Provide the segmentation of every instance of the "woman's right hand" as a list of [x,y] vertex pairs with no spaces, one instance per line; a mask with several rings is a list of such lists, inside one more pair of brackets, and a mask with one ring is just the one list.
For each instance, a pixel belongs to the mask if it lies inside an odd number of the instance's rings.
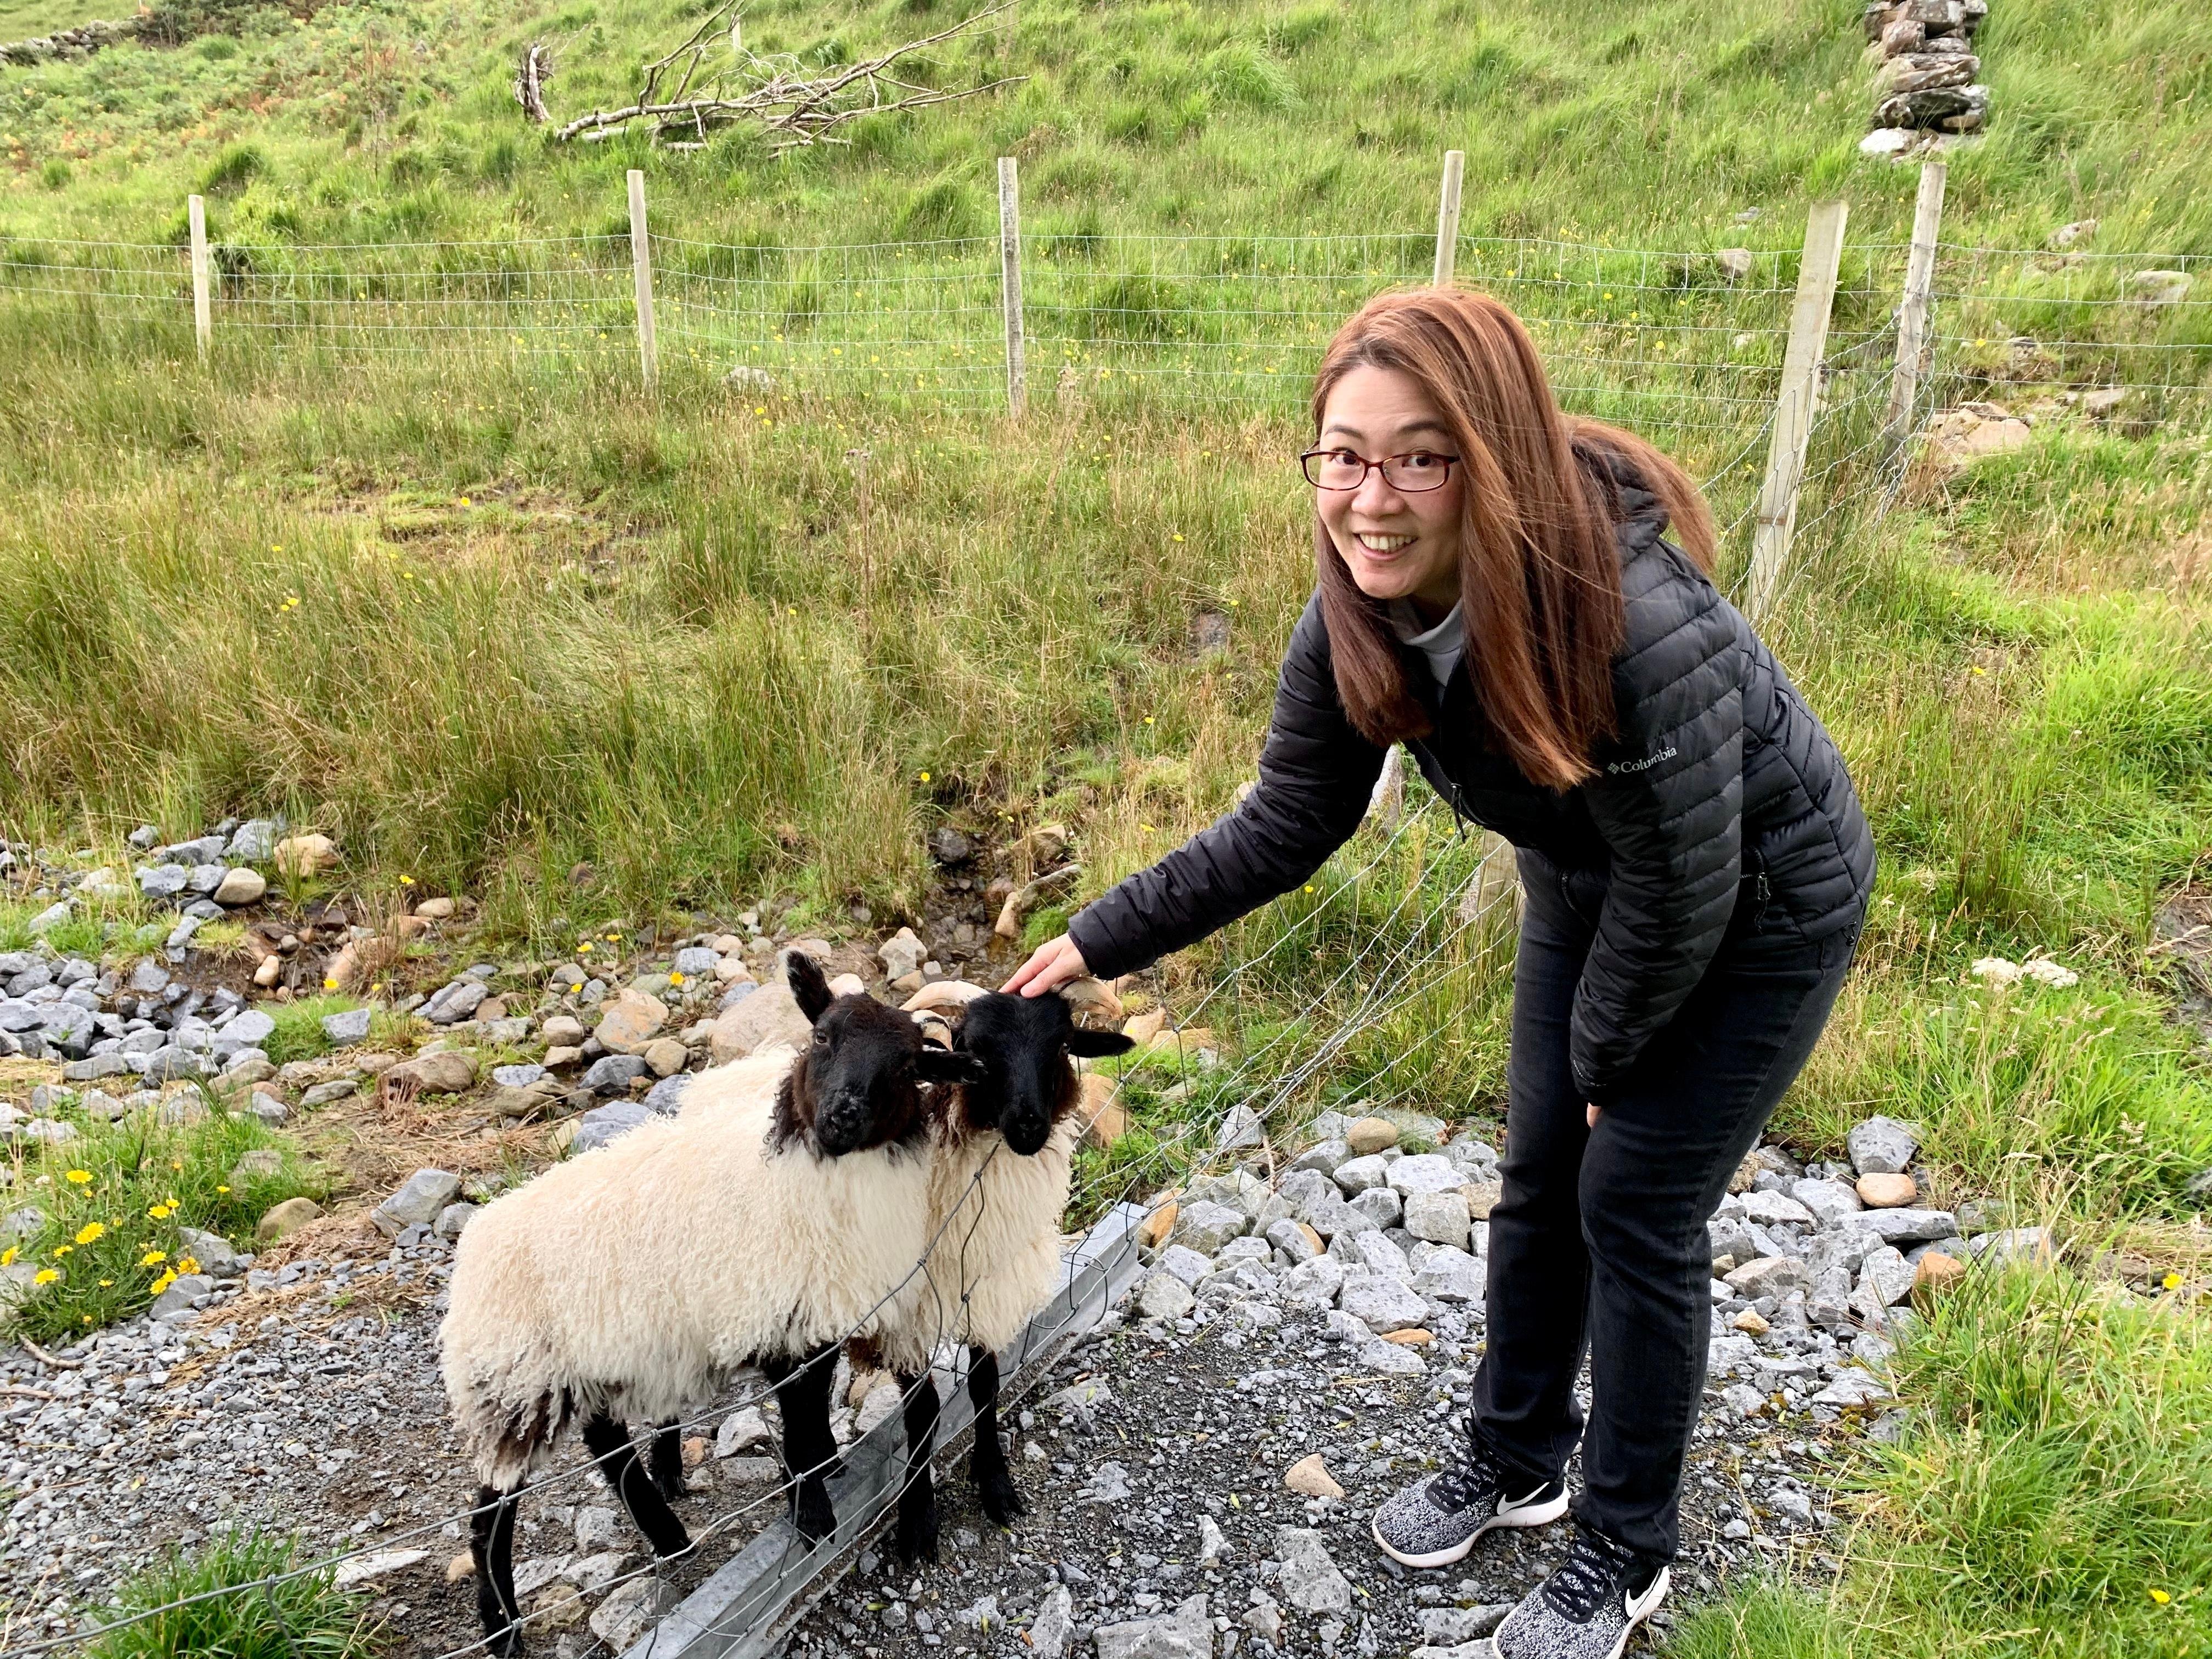
[[1001,990],[1035,998],[1074,981],[1089,976],[1090,969],[1071,938],[1063,933],[1040,946],[1004,984]]

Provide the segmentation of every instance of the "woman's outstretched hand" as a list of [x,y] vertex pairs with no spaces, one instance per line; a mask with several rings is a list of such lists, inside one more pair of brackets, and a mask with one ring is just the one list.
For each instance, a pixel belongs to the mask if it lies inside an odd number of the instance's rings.
[[1068,936],[1062,934],[1041,945],[1004,984],[1003,991],[1034,997],[1050,992],[1063,985],[1088,975],[1090,971],[1080,952]]

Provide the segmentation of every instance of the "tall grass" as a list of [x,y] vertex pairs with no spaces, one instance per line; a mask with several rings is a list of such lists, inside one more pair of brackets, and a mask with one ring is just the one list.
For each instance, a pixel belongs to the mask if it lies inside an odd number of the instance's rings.
[[[293,1570],[299,1553],[297,1540],[263,1534],[232,1534],[188,1556],[179,1551],[121,1587],[113,1613],[124,1616],[169,1607],[138,1622],[124,1624],[94,1638],[88,1650],[94,1659],[362,1659],[382,1650],[381,1630],[369,1619],[367,1596],[335,1589],[331,1570],[307,1572],[264,1587],[260,1581]],[[210,1593],[245,1585],[228,1595]]]
[[1984,1275],[1943,1304],[1897,1362],[1900,1393],[1913,1409],[1912,1429],[1893,1450],[1870,1447],[1857,1467],[1860,1523],[1838,1545],[1841,1576],[1825,1599],[1774,1585],[1752,1589],[1692,1617],[1671,1649],[1692,1659],[1888,1659],[1943,1652],[1972,1652],[2015,1659],[2103,1659],[2119,1655],[2185,1659],[2212,1644],[2212,1540],[2201,1519],[2212,1507],[2212,1448],[2203,1429],[2212,1411],[2212,1325],[2184,1306],[2144,1304],[2120,1289],[2057,1272]]

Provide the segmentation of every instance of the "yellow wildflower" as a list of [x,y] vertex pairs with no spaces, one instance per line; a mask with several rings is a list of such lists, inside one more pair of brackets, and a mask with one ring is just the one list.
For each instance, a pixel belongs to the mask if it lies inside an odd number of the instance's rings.
[[199,1271],[199,1265],[195,1259],[188,1255],[179,1258],[175,1265],[178,1273],[187,1275],[196,1273]]
[[172,1206],[165,1204],[157,1204],[149,1207],[147,1212],[149,1219],[164,1220],[169,1218],[173,1212]]
[[75,1246],[70,1244],[64,1244],[55,1248],[53,1253],[54,1258],[58,1260],[73,1252]]
[[34,1284],[43,1285],[58,1281],[61,1277],[60,1273],[52,1267],[40,1268],[34,1276]]
[[159,1250],[148,1250],[137,1265],[142,1267],[159,1266],[167,1260],[166,1252]]
[[232,1190],[228,1184],[218,1183],[216,1190],[220,1194],[228,1194]]
[[0,1268],[13,1264],[18,1254],[17,1247],[10,1245],[0,1252]]
[[65,1179],[73,1184],[82,1185],[89,1184],[94,1178],[88,1171],[78,1169],[72,1169],[65,1172]]
[[75,1243],[79,1245],[88,1245],[96,1242],[104,1235],[107,1229],[105,1224],[95,1221],[88,1223],[75,1235]]
[[157,1296],[166,1290],[173,1283],[178,1276],[173,1269],[165,1269],[163,1273],[149,1284],[149,1290],[150,1294]]
[[2177,1273],[2169,1272],[2162,1278],[2161,1284],[2165,1290],[2172,1291],[2180,1288],[2183,1282],[2180,1275]]
[[2153,1588],[2148,1592],[2154,1603],[2163,1606],[2170,1602],[2172,1598],[2169,1593],[2162,1589]]
[[680,971],[672,971],[670,975],[671,987],[680,988],[684,982],[684,977]]

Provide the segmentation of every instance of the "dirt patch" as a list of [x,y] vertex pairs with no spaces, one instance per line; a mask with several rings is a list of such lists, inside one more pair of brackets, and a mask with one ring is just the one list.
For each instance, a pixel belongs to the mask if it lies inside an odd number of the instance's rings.
[[2154,959],[2170,969],[2176,991],[2176,1018],[2196,1031],[2201,1039],[2212,1042],[2212,890],[2193,886],[2176,893],[2160,904],[2154,915],[2151,952]]

